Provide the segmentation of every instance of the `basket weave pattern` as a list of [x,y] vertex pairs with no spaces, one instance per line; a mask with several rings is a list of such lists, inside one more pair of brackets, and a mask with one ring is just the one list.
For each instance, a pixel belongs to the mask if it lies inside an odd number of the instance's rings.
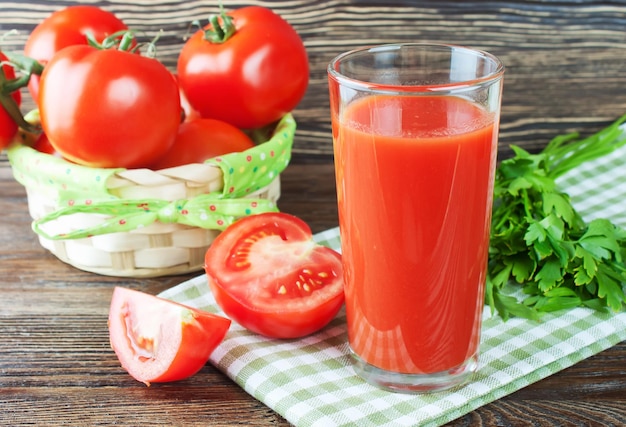
[[63,261],[82,270],[105,275],[125,277],[152,277],[187,273],[202,270],[206,251],[217,235],[233,221],[242,216],[273,210],[280,195],[280,174],[289,162],[295,126],[292,116],[286,115],[278,125],[270,139],[249,150],[216,158],[201,164],[192,164],[156,171],[148,169],[98,169],[79,166],[23,146],[10,148],[9,155],[15,177],[26,189],[30,214],[41,245]]

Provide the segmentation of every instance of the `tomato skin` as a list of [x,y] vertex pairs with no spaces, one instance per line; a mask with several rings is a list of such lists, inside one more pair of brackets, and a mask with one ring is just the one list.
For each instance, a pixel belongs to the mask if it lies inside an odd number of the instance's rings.
[[213,351],[223,340],[231,324],[229,319],[141,292],[116,286],[113,293],[109,314],[108,324],[111,345],[123,367],[132,377],[148,385],[157,382],[166,382],[182,380],[195,374],[205,365]]
[[180,85],[178,77],[176,73],[172,73],[175,79],[179,85],[179,93],[181,105],[183,112],[183,121],[190,121],[201,118],[200,113],[193,109],[188,100]]
[[251,129],[268,125],[294,109],[303,97],[308,86],[309,72],[308,56],[302,41],[294,29],[286,21],[269,9],[258,6],[247,6],[227,14],[233,19],[236,30],[235,34],[223,43],[213,43],[204,39],[203,31],[199,31],[190,37],[180,52],[177,67],[181,86],[191,105],[203,117],[219,119],[230,123],[241,129]]
[[39,102],[42,127],[55,149],[64,157],[76,163],[94,167],[123,167],[127,168],[148,167],[170,149],[174,142],[180,121],[181,111],[178,87],[174,78],[164,65],[154,59],[119,50],[99,50],[89,46],[78,45],[68,47],[57,53],[44,69],[40,83]]
[[62,158],[61,154],[57,151],[55,149],[51,144],[48,139],[46,134],[41,132],[35,141],[32,147],[36,150],[43,153],[51,155],[55,157]]
[[338,294],[333,298],[316,307],[315,317],[310,313],[299,314],[290,312],[260,310],[250,306],[235,298],[221,287],[219,282],[208,276],[209,286],[214,295],[217,303],[228,316],[247,329],[258,334],[271,338],[284,339],[301,338],[319,331],[333,319],[343,304],[344,300],[343,294]]
[[[6,148],[13,140],[17,133],[18,127],[16,123],[6,110],[0,104],[0,150]],[[10,66],[5,64],[0,67],[7,80],[15,79],[15,74],[14,69]],[[21,103],[21,94],[18,90],[10,94],[19,107]],[[8,58],[0,51],[0,62],[8,61]]]
[[[86,34],[91,33],[98,42],[102,42],[106,37],[120,31],[129,29],[125,23],[119,19],[115,15],[96,6],[86,5],[73,5],[54,12],[40,22],[32,31],[25,44],[24,51],[25,55],[36,60],[44,65],[51,60],[55,53],[65,47],[73,45],[84,45],[88,44]],[[37,102],[39,87],[39,76],[32,75],[28,87],[33,99]]]
[[272,338],[296,338],[310,335],[327,325],[335,316],[343,305],[344,299],[341,255],[329,248],[314,243],[309,226],[298,218],[284,213],[265,213],[242,218],[221,233],[207,250],[205,262],[208,284],[218,304],[227,316],[251,331]]
[[230,124],[219,120],[199,118],[180,124],[174,145],[151,167],[156,170],[193,163],[201,163],[210,158],[233,152],[240,152],[254,147],[253,141],[242,131]]

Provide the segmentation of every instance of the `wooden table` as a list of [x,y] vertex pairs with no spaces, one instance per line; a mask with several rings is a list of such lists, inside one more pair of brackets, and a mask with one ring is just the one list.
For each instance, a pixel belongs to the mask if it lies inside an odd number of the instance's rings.
[[[509,157],[511,142],[536,151],[557,134],[577,130],[586,134],[599,129],[626,112],[626,1],[529,2],[461,1],[302,1],[249,2],[271,6],[294,25],[305,41],[311,60],[311,86],[305,98],[294,114],[299,124],[293,161],[283,176],[281,209],[304,218],[316,232],[337,225],[325,68],[332,56],[355,46],[386,42],[431,40],[462,44],[485,49],[501,57],[507,66],[501,132],[500,158]],[[113,285],[121,285],[154,294],[180,283],[194,275],[148,279],[124,279],[100,276],[77,270],[63,263],[40,247],[30,227],[25,191],[13,178],[4,154],[0,158],[0,384],[0,425],[289,425],[284,419],[250,396],[209,364],[188,381],[145,387],[125,374],[109,346],[106,321]],[[468,414],[449,425],[626,425],[626,345],[625,341],[570,368]],[[149,2],[136,0],[107,6],[135,28],[149,31],[164,28],[160,58],[172,68],[189,20],[215,12],[215,5],[200,1]],[[62,3],[50,1],[19,2],[0,0],[0,33],[16,27],[21,33],[2,42],[2,50],[20,49],[31,27]],[[223,1],[228,10],[245,3]]]

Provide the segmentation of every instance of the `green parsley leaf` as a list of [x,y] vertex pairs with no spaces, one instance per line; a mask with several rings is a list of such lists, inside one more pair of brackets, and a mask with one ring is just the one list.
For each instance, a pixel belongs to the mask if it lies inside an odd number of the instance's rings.
[[[557,188],[556,178],[585,162],[607,154],[626,143],[626,136],[618,126],[626,120],[626,115],[599,132],[581,140],[576,133],[557,136],[537,155],[512,145],[514,156],[501,162],[496,171],[488,272],[485,302],[504,319],[515,316],[538,320],[541,313],[583,306],[598,310],[621,311],[626,303],[626,267],[623,260],[626,255],[626,231],[605,219],[595,219],[586,223],[571,203],[569,196]],[[521,285],[524,297],[518,298],[516,292],[510,292],[511,285]]]

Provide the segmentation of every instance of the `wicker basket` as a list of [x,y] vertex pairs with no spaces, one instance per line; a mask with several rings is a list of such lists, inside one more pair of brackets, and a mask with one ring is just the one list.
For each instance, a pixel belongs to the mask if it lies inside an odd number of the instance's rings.
[[101,169],[79,166],[56,157],[39,152],[26,145],[16,144],[7,151],[14,176],[26,189],[30,214],[41,245],[63,261],[79,269],[104,275],[127,277],[152,277],[187,273],[202,270],[207,249],[218,233],[239,217],[275,210],[280,193],[280,174],[289,163],[296,124],[291,115],[286,115],[277,125],[269,139],[246,151],[210,159],[201,164],[192,164],[156,171],[145,169]]

